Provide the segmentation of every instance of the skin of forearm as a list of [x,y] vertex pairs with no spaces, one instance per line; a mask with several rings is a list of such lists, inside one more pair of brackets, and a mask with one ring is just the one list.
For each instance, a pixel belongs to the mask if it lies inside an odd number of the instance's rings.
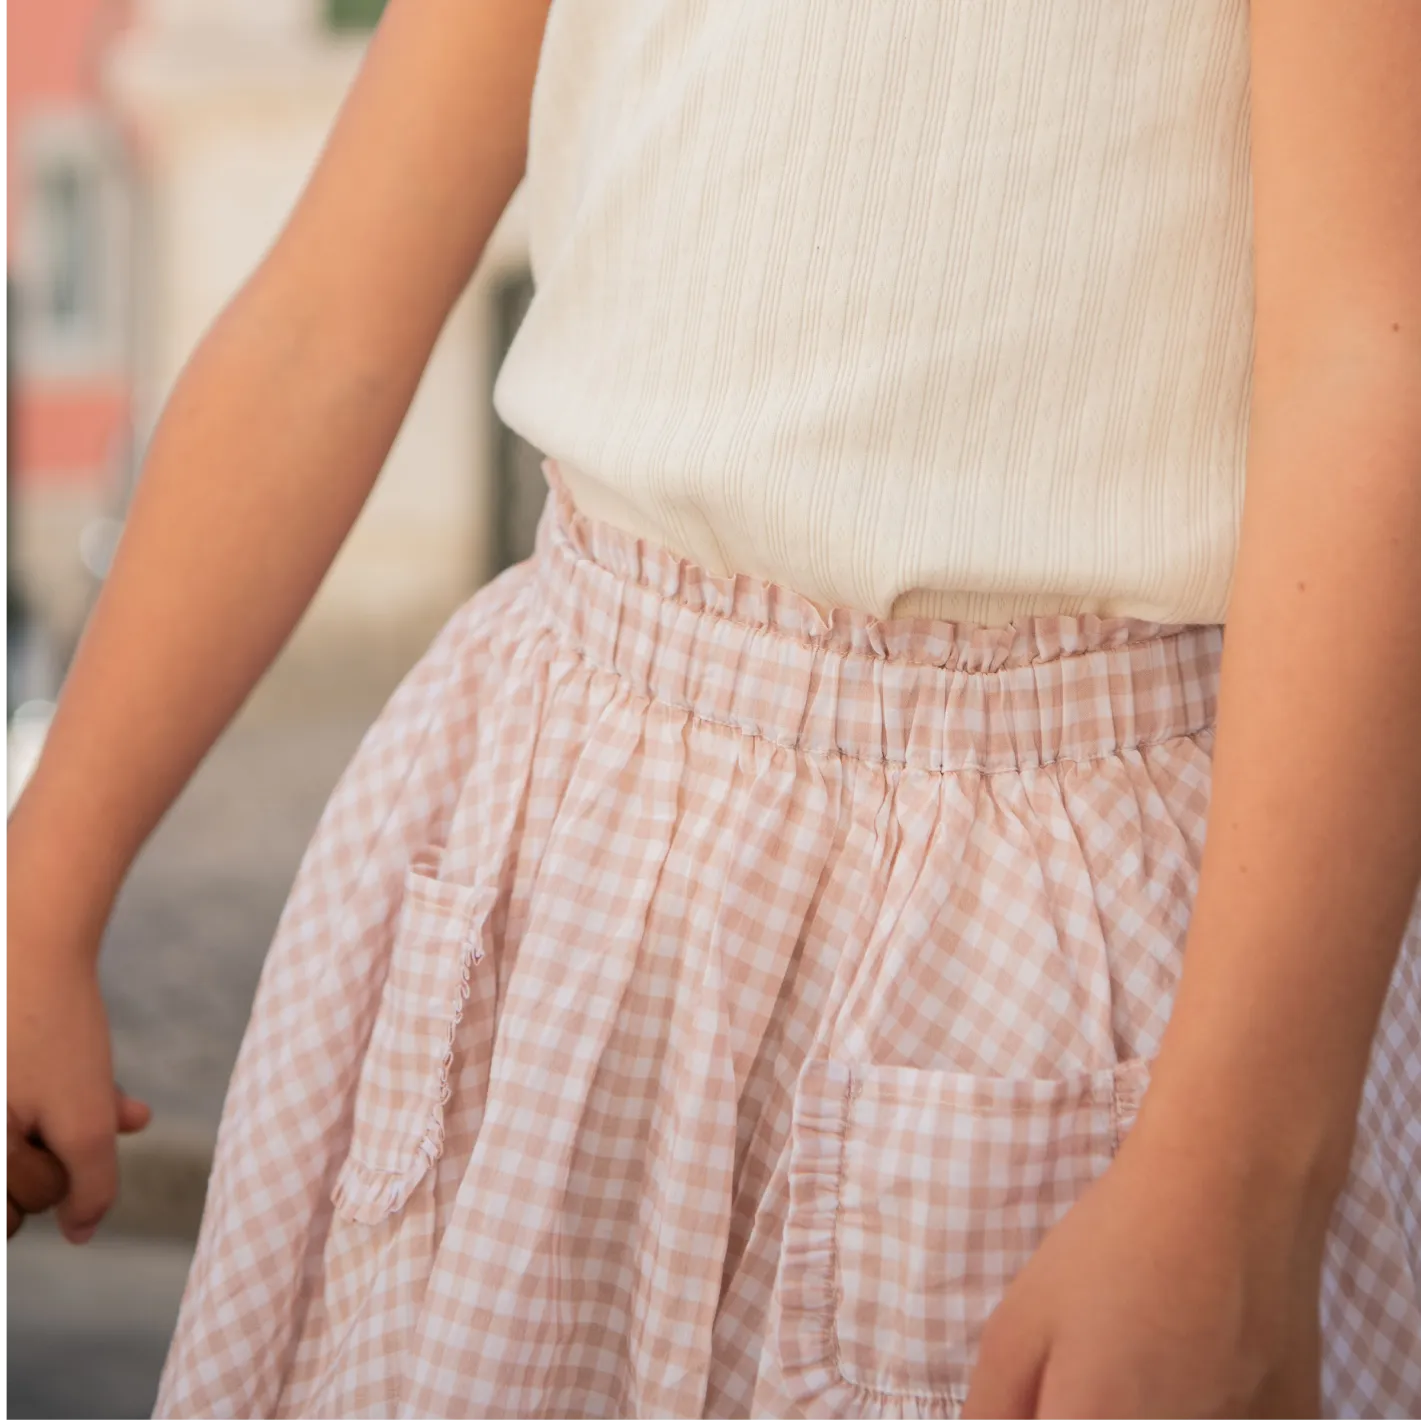
[[154,437],[114,563],[69,673],[41,762],[16,811],[12,828],[36,854],[63,855],[65,885],[80,885],[101,904],[111,897],[133,856],[297,623],[367,497],[407,406],[420,362],[366,359],[322,313],[320,301],[304,295],[299,272],[276,265],[260,272],[210,331],[180,379]]
[[1195,1139],[1259,1172],[1294,1180],[1323,1215],[1345,1176],[1371,1044],[1421,874],[1421,581],[1421,363],[1411,341],[1367,336],[1285,378],[1260,377],[1256,384],[1244,516],[1224,645],[1207,835],[1180,983],[1141,1119],[1157,1131]]

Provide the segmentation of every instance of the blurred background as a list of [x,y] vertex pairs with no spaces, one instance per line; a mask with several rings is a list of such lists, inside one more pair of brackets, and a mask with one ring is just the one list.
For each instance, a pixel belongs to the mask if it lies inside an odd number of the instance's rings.
[[[390,691],[452,611],[494,573],[529,553],[544,490],[538,453],[501,425],[490,403],[494,376],[532,293],[517,195],[445,331],[375,493],[293,640],[143,853],[120,900],[100,959],[119,1082],[154,1105],[154,1124],[123,1146],[121,1202],[90,1245],[73,1250],[44,1222],[29,1223],[8,1247],[8,1413],[12,1418],[133,1417],[148,1414],[191,1251],[218,1115],[264,954],[300,857],[332,785]],[[120,532],[149,431],[181,366],[211,320],[260,258],[291,208],[357,68],[383,0],[9,0],[7,305],[8,309],[7,792],[12,805],[42,744],[58,689]]]

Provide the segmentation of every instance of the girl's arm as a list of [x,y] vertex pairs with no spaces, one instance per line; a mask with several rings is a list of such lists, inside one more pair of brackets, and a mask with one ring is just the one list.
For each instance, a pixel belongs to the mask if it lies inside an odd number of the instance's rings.
[[1208,833],[1179,990],[1140,1123],[1152,1132],[1192,1138],[1287,1193],[1322,1226],[1346,1174],[1371,1043],[1421,875],[1421,7],[1412,0],[1252,0],[1252,78],[1257,324],[1245,513],[1225,639]]
[[46,747],[9,826],[9,1099],[27,1132],[38,1131],[69,1170],[70,1190],[59,1217],[72,1238],[95,1225],[115,1194],[115,1113],[107,1031],[93,973],[100,935],[121,882],[140,847],[289,636],[368,496],[450,308],[463,288],[523,172],[531,95],[547,0],[392,0],[312,178],[274,248],[196,349],[157,427],[115,560],[67,678]]
[[1251,0],[1251,100],[1256,327],[1245,511],[1226,631],[1207,835],[1179,988],[1141,1111],[1115,1162],[1047,1237],[1000,1303],[983,1336],[968,1415],[1317,1415],[1319,1399],[1318,1307],[1324,1234],[1347,1171],[1370,1049],[1421,873],[1421,10],[1414,0]]

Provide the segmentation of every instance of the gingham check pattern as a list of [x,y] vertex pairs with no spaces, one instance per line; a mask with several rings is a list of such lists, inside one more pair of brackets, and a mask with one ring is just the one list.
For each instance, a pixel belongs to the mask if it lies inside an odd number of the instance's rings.
[[1054,1079],[1002,1078],[938,1070],[811,1060],[800,1075],[789,1169],[791,1201],[783,1238],[777,1333],[781,1376],[795,1381],[794,1403],[841,1417],[956,1415],[964,1400],[982,1324],[1033,1247],[1107,1165],[1134,1117],[1148,1074],[1147,1060],[1132,1057],[1113,1066],[1078,1070]]
[[[222,1117],[207,1210],[157,1404],[159,1416],[494,1417],[952,1416],[962,1398],[982,1322],[1035,1243],[1107,1164],[1134,1115],[1172,1005],[1203,841],[1221,630],[1080,616],[988,628],[834,614],[757,579],[716,577],[574,512],[551,461],[552,494],[534,555],[461,608],[381,712],[336,790],[303,861],[264,969]],[[1409,931],[1375,1044],[1350,1179],[1333,1221],[1322,1301],[1326,1413],[1349,1416],[1421,1414],[1421,916]]]

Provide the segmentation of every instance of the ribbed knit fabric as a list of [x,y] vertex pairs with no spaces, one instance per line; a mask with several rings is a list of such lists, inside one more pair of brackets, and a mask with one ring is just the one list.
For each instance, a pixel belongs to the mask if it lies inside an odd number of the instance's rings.
[[1224,621],[1242,503],[1253,346],[1247,0],[554,0],[535,86],[527,179],[534,299],[496,381],[495,404],[504,421],[557,462],[580,509],[722,573],[746,573],[786,585],[821,605],[992,623],[1032,614],[1104,614],[1174,622]]

